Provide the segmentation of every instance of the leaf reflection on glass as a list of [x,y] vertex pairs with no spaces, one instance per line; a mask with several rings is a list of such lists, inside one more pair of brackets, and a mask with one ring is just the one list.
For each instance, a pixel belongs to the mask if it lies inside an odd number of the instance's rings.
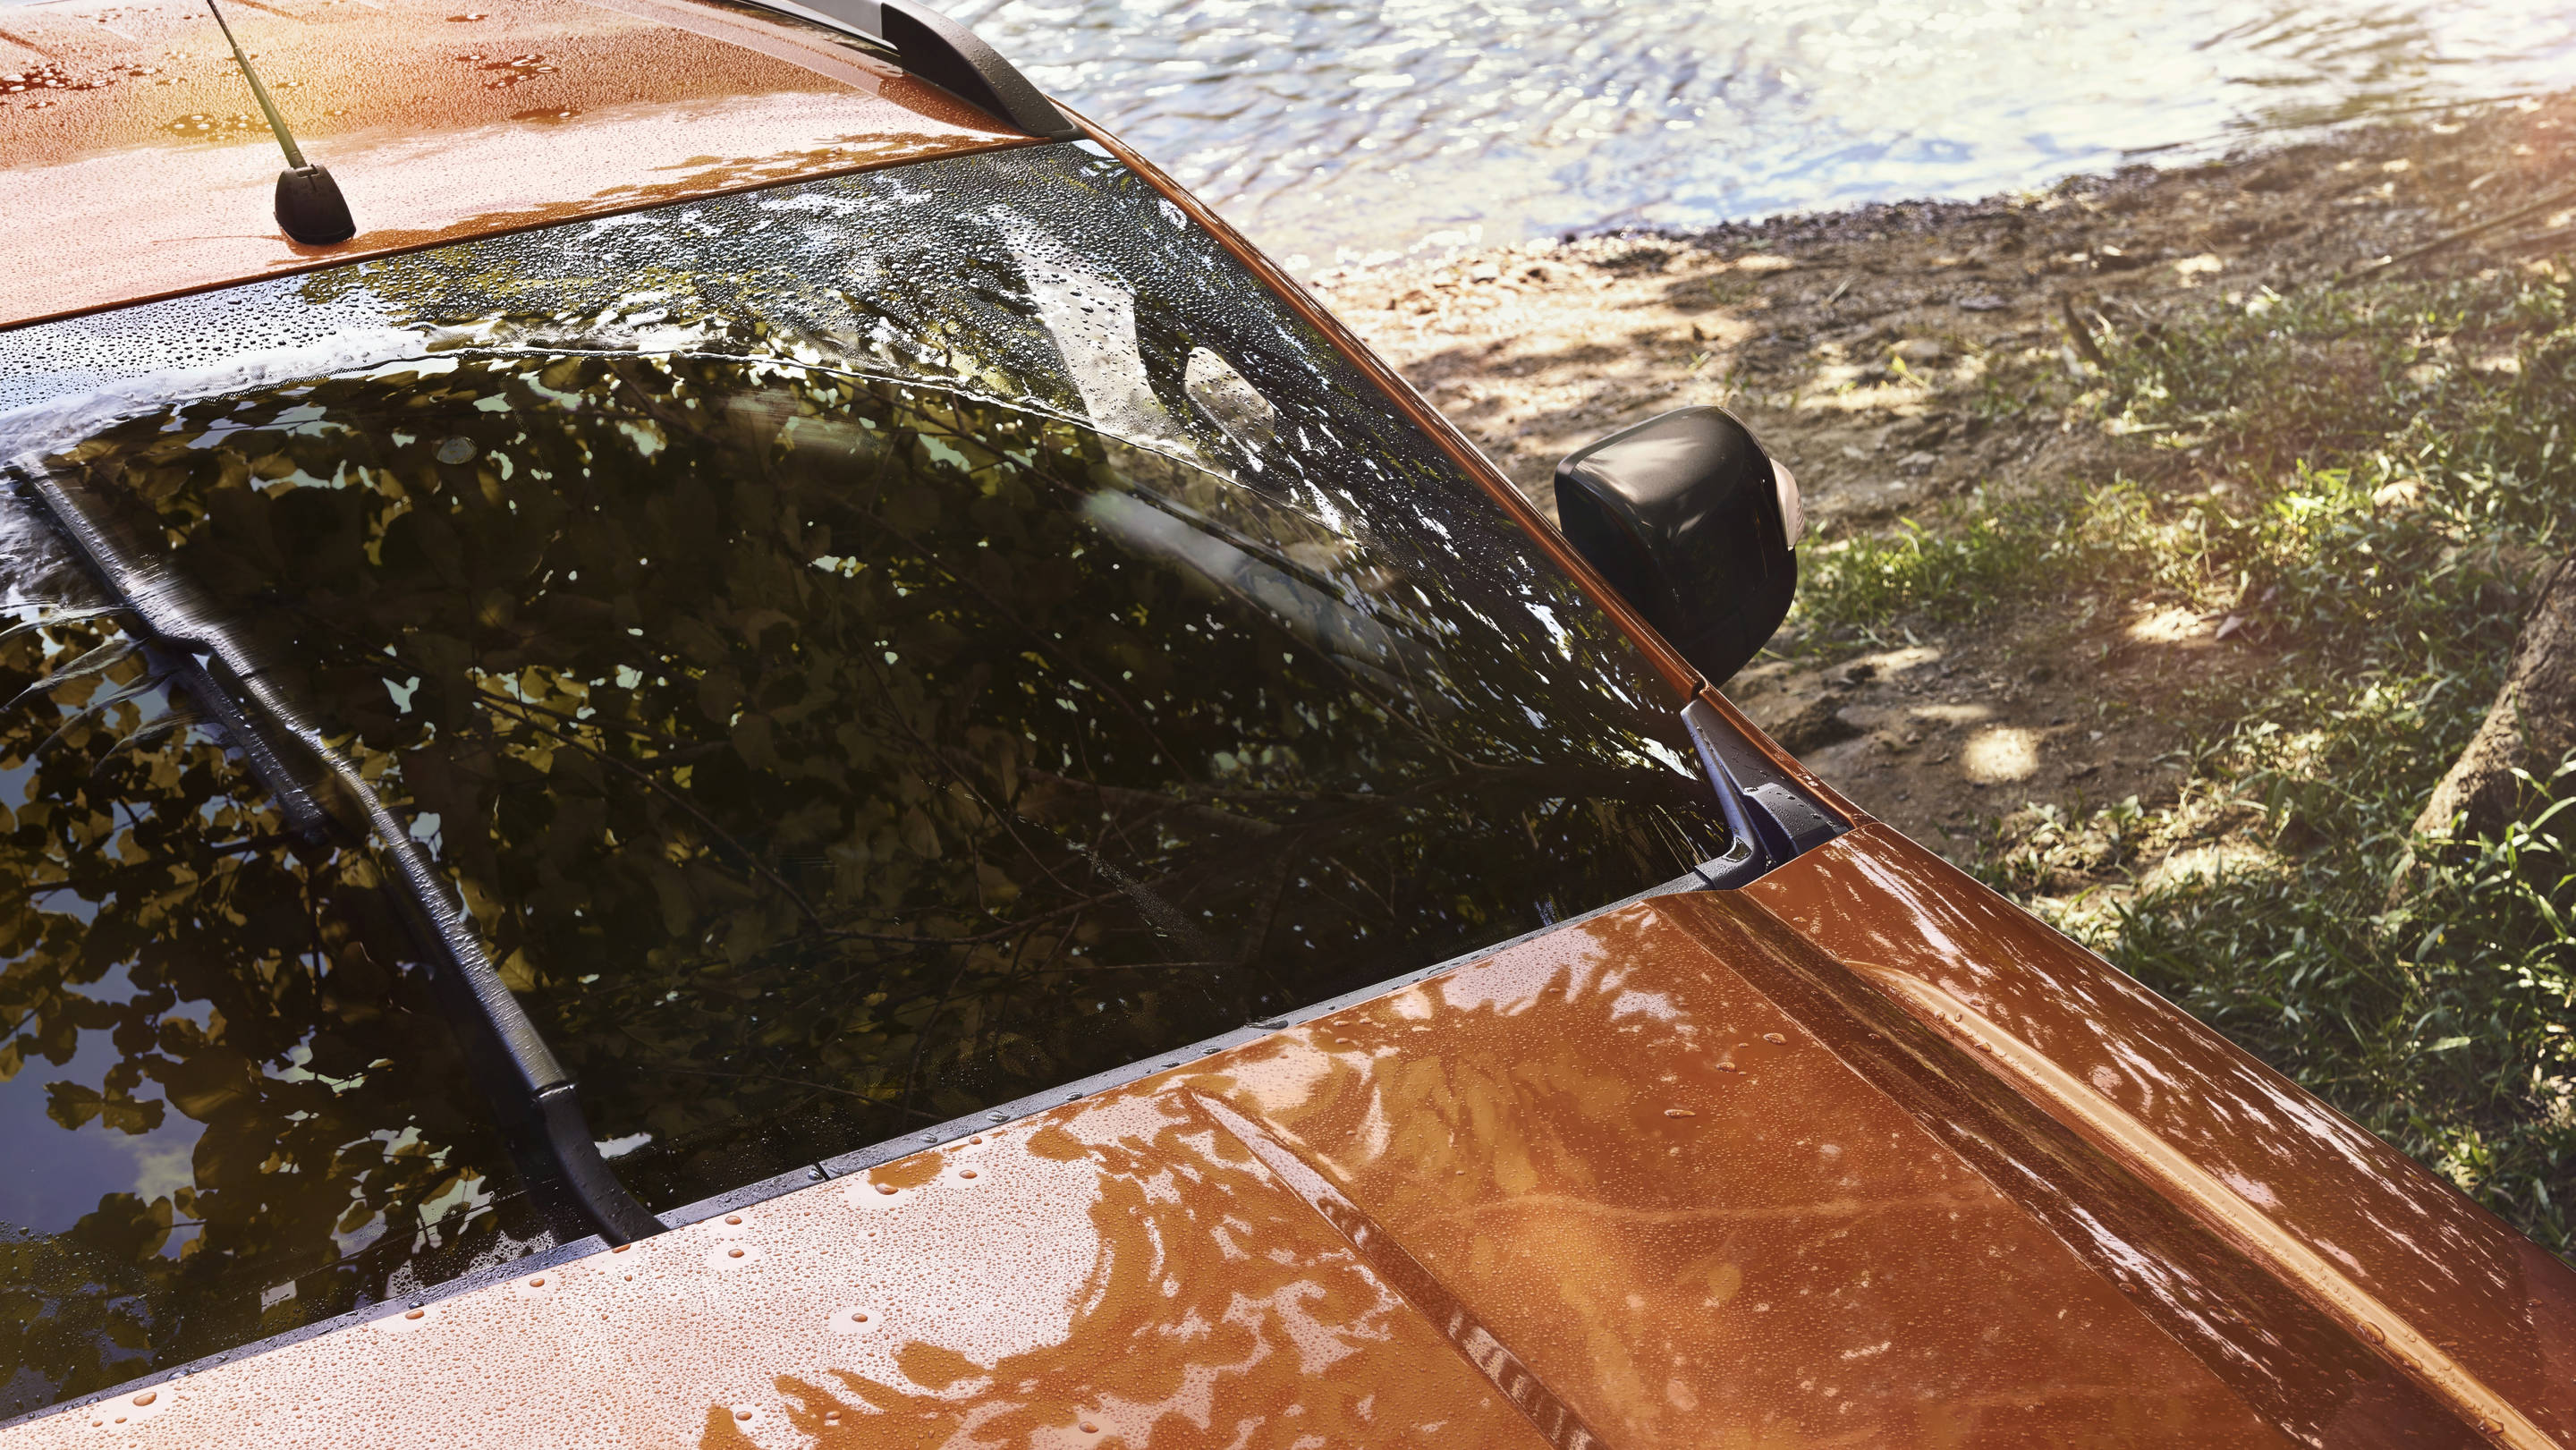
[[[12,1197],[52,1219],[0,1230],[0,1348],[25,1394],[30,1373],[55,1397],[105,1387],[141,1370],[306,1322],[380,1286],[385,1262],[414,1250],[439,1199],[460,1207],[498,1155],[442,1025],[398,985],[403,940],[377,892],[368,853],[296,844],[164,668],[89,600],[27,603],[0,648],[0,690],[17,699],[0,717],[0,779],[6,782],[0,987],[0,1094],[42,1094],[44,1117],[74,1135],[173,1138],[185,1182],[146,1197],[144,1180],[86,1203],[41,1180],[22,1183]],[[13,1172],[38,1175],[62,1159],[52,1143],[13,1141]]]
[[[1433,962],[1674,877],[1723,845],[1661,691],[1633,648],[1357,369],[1135,175],[1070,146],[960,157],[493,237],[0,334],[0,402],[43,439],[228,615],[280,690],[395,804],[458,887],[501,975],[569,1066],[618,1173],[656,1206],[695,1199]],[[188,1187],[124,1193],[0,1238],[12,1358],[40,1404],[509,1256],[530,1236],[465,1064],[404,965],[410,952],[365,844],[300,845],[191,699],[124,644],[101,600],[0,508],[0,566],[13,616],[48,626],[0,639],[0,690],[64,673],[0,720],[10,956],[0,1010],[28,1014],[0,1049],[43,1134],[193,1153]]]
[[1715,842],[1693,790],[1596,696],[1537,671],[1486,600],[1201,469],[1040,413],[817,370],[699,358],[451,359],[184,408],[95,439],[84,456],[155,507],[179,564],[260,639],[281,678],[437,847],[505,971],[579,1079],[599,1137],[652,1136],[618,1166],[651,1202],[671,1203],[1107,1067],[1533,926],[1538,901],[1606,899],[1678,874]]

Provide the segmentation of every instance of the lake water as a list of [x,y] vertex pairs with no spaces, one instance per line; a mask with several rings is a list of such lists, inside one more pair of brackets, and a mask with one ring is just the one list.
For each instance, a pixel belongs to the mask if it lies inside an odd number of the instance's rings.
[[2568,84],[2576,50],[2576,7],[2565,0],[2437,0],[2433,3],[2043,3],[2039,0],[1934,0],[1923,4],[1766,0],[1398,0],[1372,7],[1234,0],[951,0],[947,7],[1038,80],[1154,157],[1293,267],[1631,223],[1685,226],[1892,197],[1976,196],[2124,163],[2124,149],[2196,144],[2289,123]]

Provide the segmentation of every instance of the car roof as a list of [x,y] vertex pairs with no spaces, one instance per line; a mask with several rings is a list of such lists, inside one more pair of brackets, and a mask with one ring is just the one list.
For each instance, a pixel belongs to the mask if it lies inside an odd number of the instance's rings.
[[825,27],[785,15],[689,0],[234,0],[226,14],[309,157],[334,173],[360,228],[352,241],[318,248],[289,241],[272,216],[271,191],[284,162],[210,13],[198,0],[69,0],[0,10],[0,216],[0,328],[534,225],[1036,139]]

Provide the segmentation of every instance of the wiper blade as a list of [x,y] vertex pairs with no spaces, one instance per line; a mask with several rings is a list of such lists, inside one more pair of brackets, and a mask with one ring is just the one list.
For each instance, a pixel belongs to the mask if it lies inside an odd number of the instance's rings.
[[356,769],[268,678],[236,634],[215,617],[186,578],[124,543],[117,528],[90,506],[84,486],[64,480],[33,455],[9,460],[149,648],[172,659],[193,700],[210,710],[298,835],[321,840],[337,829],[370,841],[391,866],[389,887],[428,963],[428,987],[457,1033],[528,1186],[559,1240],[567,1242],[595,1233],[614,1246],[658,1233],[664,1226],[616,1177],[601,1155],[578,1101],[575,1083],[496,970],[465,907],[424,847]]

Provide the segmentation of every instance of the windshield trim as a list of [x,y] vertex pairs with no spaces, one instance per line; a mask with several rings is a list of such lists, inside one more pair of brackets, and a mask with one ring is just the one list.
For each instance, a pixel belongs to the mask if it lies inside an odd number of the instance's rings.
[[1608,582],[1473,442],[1295,279],[1232,226],[1153,163],[1082,112],[1058,102],[1092,141],[1164,195],[1378,387],[1387,401],[1423,432],[1521,528],[1530,541],[1573,581],[1594,607],[1625,632],[1683,702],[1699,702],[1714,710],[1734,740],[1720,747],[1734,775],[1751,787],[1770,782],[1819,810],[1834,834],[1871,819],[1774,742],[1725,698],[1718,682],[1706,680]]

